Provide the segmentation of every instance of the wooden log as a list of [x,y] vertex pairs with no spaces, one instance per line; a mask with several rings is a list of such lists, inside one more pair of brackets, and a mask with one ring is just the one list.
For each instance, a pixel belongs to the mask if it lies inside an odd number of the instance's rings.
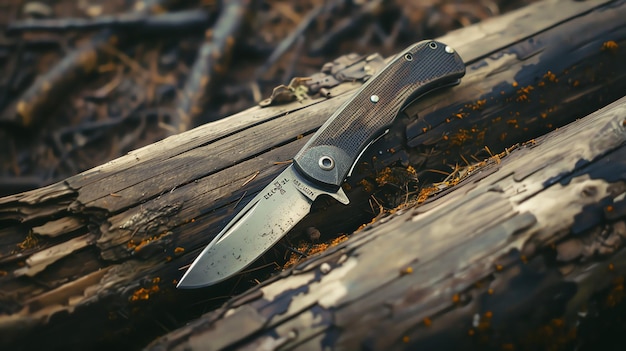
[[514,150],[503,159],[492,158],[448,194],[420,207],[395,213],[336,247],[297,266],[231,300],[223,307],[152,343],[148,349],[157,350],[214,349],[260,349],[353,350],[426,349],[430,350],[509,349],[576,349],[585,344],[575,337],[583,330],[598,322],[597,312],[613,308],[622,299],[626,269],[626,103],[625,97],[595,113]]
[[[275,163],[289,160],[332,111],[350,96],[348,92],[329,99],[318,99],[263,109],[254,108],[135,151],[126,156],[48,187],[0,199],[0,328],[3,346],[32,348],[44,345],[87,347],[95,342],[111,346],[128,345],[128,335],[135,335],[135,346],[144,345],[164,330],[176,328],[249,286],[249,281],[267,276],[267,270],[241,275],[214,288],[197,291],[175,291],[174,286],[182,270],[213,237],[233,213],[285,167]],[[460,86],[425,97],[408,108],[389,133],[366,154],[349,183],[352,206],[345,207],[319,202],[316,212],[303,221],[293,234],[313,223],[327,237],[342,231],[350,232],[373,217],[367,201],[371,193],[366,183],[376,184],[377,171],[387,168],[403,169],[412,164],[424,182],[428,179],[427,169],[452,166],[488,146],[493,152],[518,142],[525,141],[567,123],[622,96],[626,86],[623,48],[626,35],[623,28],[626,8],[623,2],[554,0],[533,5],[497,19],[450,34],[439,39],[456,48],[468,64],[468,73]],[[388,204],[397,203],[397,194],[385,186],[380,194],[389,196]],[[327,220],[339,210],[344,221]],[[58,335],[73,335],[73,339],[59,339]],[[27,337],[37,332],[38,338]]]

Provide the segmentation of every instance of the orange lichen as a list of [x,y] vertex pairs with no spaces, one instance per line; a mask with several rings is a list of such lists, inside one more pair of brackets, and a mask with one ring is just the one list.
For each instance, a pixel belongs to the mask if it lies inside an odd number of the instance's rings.
[[556,78],[556,75],[550,71],[549,71],[545,74],[544,74],[543,78],[546,79],[551,82],[558,82],[558,78]]
[[131,301],[148,300],[150,296],[149,294],[149,290],[145,288],[141,288],[137,290],[136,290],[130,298]]
[[611,40],[610,40],[603,43],[602,46],[601,50],[604,51],[609,51],[614,54],[617,53],[619,47],[617,43],[615,41]]
[[500,264],[496,264],[495,267],[496,271],[498,271],[498,272],[503,270],[503,266]]
[[[348,235],[343,234],[336,237],[329,241],[311,245],[310,241],[302,240],[293,248],[297,251],[304,253],[308,256],[324,251],[339,244],[348,239]],[[303,257],[300,255],[292,253],[287,261],[281,268],[285,269],[292,266],[299,262]]]
[[337,245],[343,242],[348,239],[348,236],[344,234],[341,235],[332,239],[328,245],[328,247],[332,247]]
[[408,343],[410,340],[411,339],[407,336],[403,336],[402,340],[404,343]]
[[385,167],[384,169],[380,171],[375,179],[378,185],[378,186],[382,186],[386,184],[395,180],[393,176],[392,175],[392,171],[390,167]]
[[412,274],[413,272],[413,268],[409,266],[409,267],[404,268],[400,270],[400,275],[405,275]]
[[472,139],[472,137],[469,132],[468,130],[463,129],[459,129],[459,130],[456,134],[452,135],[451,134],[452,141],[451,139],[451,144],[456,146],[460,146],[466,142],[467,141]]
[[517,91],[518,94],[529,94],[534,88],[530,85],[527,86],[522,88],[521,88],[518,90]]
[[465,105],[465,107],[469,108],[474,111],[482,109],[486,103],[486,99],[481,99],[483,100],[478,100],[474,103]]
[[458,303],[460,302],[460,298],[459,294],[454,294],[452,297],[453,304],[454,303]]
[[366,180],[364,179],[362,179],[357,183],[362,186],[365,191],[369,193],[370,192],[372,192],[374,188],[372,184]]
[[415,203],[420,204],[426,201],[432,194],[436,193],[438,189],[434,186],[431,186],[427,187],[421,188]]
[[24,250],[31,249],[37,246],[39,240],[37,236],[31,232],[29,232],[23,241],[17,244],[17,248],[23,251]]
[[423,320],[424,325],[428,327],[428,326],[432,325],[432,322],[430,318],[426,317]]
[[484,316],[489,319],[493,317],[493,313],[490,311],[486,311],[488,312],[485,312]]
[[519,89],[518,88],[517,93],[518,95],[516,99],[517,102],[528,101],[530,101],[529,96],[528,96],[533,89],[534,91],[534,88],[530,85],[527,86]]
[[174,249],[174,253],[176,254],[180,254],[185,252],[185,249],[182,247],[177,247]]
[[129,240],[126,245],[129,250],[133,250],[136,253],[140,251],[147,245],[155,241],[159,240],[164,236],[170,234],[167,232],[163,232],[163,233],[149,237],[141,239],[142,240],[138,243],[137,243],[132,239]]
[[159,276],[152,279],[153,286],[146,288],[147,287],[142,287],[138,289],[133,292],[129,299],[131,302],[144,301],[150,299],[150,295],[156,293],[160,291],[158,284],[160,280]]

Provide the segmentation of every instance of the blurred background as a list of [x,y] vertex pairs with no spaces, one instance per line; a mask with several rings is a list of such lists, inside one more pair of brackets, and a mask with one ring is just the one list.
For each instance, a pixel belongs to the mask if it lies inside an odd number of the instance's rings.
[[58,181],[121,156],[129,151],[251,107],[270,95],[275,86],[289,83],[292,77],[306,77],[320,71],[323,64],[347,53],[369,54],[377,52],[386,57],[419,40],[441,36],[447,32],[523,6],[532,0],[275,0],[187,1],[165,0],[130,1],[116,0],[3,0],[0,7],[0,196],[26,191]]

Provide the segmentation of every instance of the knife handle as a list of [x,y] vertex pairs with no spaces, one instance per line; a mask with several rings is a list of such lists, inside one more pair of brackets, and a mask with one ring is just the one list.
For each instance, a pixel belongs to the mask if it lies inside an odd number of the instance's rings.
[[367,146],[383,134],[386,128],[390,126],[398,113],[412,98],[422,95],[435,88],[456,83],[465,73],[465,66],[463,61],[453,49],[440,42],[428,40],[415,43],[396,56],[379,72],[373,76],[347,101],[337,110],[329,118],[294,158],[294,162],[301,172],[313,180],[332,187],[339,187]]

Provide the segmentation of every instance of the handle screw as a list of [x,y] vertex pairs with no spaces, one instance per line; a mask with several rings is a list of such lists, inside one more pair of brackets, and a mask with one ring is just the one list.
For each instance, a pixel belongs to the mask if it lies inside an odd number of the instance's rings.
[[371,95],[370,97],[370,101],[373,103],[377,103],[379,100],[379,96],[374,94],[375,95]]

